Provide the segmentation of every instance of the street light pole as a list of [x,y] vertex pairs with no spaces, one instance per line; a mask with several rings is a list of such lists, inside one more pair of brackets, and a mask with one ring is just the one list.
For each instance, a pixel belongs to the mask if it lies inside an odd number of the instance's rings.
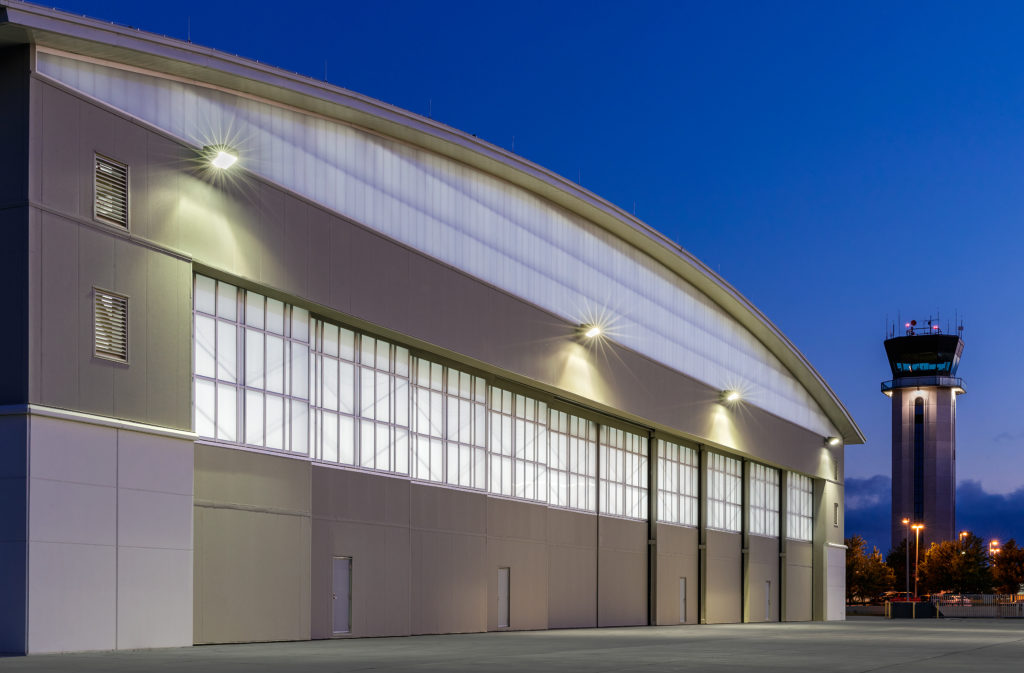
[[918,585],[919,563],[919,542],[920,530],[924,528],[923,524],[915,524],[911,527],[915,530],[916,537],[915,542],[915,571],[914,594],[915,601],[918,597]]
[[908,600],[910,595],[909,586],[909,525],[910,521],[909,518],[903,518],[902,522],[905,527],[905,553],[906,551],[905,570],[906,580],[905,595]]

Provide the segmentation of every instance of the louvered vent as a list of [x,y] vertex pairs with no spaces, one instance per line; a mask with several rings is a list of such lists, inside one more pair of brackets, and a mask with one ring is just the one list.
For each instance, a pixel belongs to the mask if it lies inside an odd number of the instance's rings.
[[127,228],[128,224],[128,166],[96,154],[95,173],[95,216],[99,220]]
[[128,298],[94,288],[94,324],[95,354],[100,357],[128,363]]

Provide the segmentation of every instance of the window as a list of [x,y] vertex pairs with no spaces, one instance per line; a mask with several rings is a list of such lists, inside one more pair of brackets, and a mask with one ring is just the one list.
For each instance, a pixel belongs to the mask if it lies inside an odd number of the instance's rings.
[[309,362],[309,317],[307,311],[221,281],[196,275],[194,288],[195,388],[195,429],[199,436],[298,453],[308,454]]
[[447,367],[447,389],[445,393],[446,419],[447,423],[445,433],[447,457],[446,483],[478,489],[486,489],[486,408],[487,386],[483,378],[473,376],[467,373]]
[[601,494],[600,513],[639,519],[647,519],[648,453],[647,438],[640,435],[604,425],[601,430],[600,490]]
[[550,504],[582,511],[596,512],[597,506],[597,475],[598,427],[596,423],[570,413],[552,409],[549,415],[549,431],[550,451],[549,456]]
[[490,491],[523,499],[548,502],[547,464],[548,460],[547,404],[529,397],[492,386],[491,390],[490,431]]
[[202,276],[196,276],[194,290],[194,427],[198,436],[236,442],[240,440],[239,425],[239,365],[240,357],[238,345],[239,290],[236,286]]
[[[308,312],[254,292],[243,290],[239,316],[240,348],[244,389],[244,442],[249,445],[305,454],[309,452],[309,343],[310,321]],[[227,284],[219,283],[218,288]]]
[[731,532],[741,532],[742,485],[742,461],[714,453],[708,453],[707,491],[707,512],[709,528]]
[[310,390],[311,441],[315,457],[320,460],[409,475],[409,408],[410,396],[409,371],[410,355],[406,348],[314,318],[311,323]]
[[418,357],[413,359],[412,404],[412,465],[415,478],[480,489],[486,489],[486,383],[482,378]]
[[751,464],[748,488],[749,516],[750,533],[754,535],[777,537],[779,532],[779,471],[760,464]]
[[834,506],[834,510],[833,523],[834,527],[838,527],[839,525],[840,512],[839,503],[835,501]]
[[443,394],[444,374],[442,365],[417,357],[414,362],[412,433],[413,432],[413,476],[418,479],[439,482],[444,482],[444,401]]
[[809,477],[790,472],[787,476],[787,537],[795,540],[812,541],[813,517],[812,505],[813,495],[812,481]]
[[367,468],[409,474],[408,430],[409,426],[409,354],[406,348],[363,334],[358,339],[358,367],[359,465]]
[[126,165],[100,155],[95,155],[94,196],[94,215],[97,220],[122,227],[128,228],[128,169]]
[[657,440],[659,501],[658,521],[696,527],[698,522],[699,455],[695,449],[660,439]]
[[319,320],[314,320],[311,335],[311,432],[314,457],[322,461],[352,465],[356,464],[356,355],[355,350],[356,336],[353,331]]
[[98,357],[124,363],[128,363],[128,298],[124,296],[94,288],[94,353]]

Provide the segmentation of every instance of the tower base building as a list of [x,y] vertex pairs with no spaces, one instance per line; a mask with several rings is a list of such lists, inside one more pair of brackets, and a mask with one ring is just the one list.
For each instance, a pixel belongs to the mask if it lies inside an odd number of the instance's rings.
[[22,653],[523,629],[844,619],[843,445],[864,441],[855,423],[820,375],[763,313],[697,259],[619,208],[543,168],[465,133],[338,87],[201,47],[11,0],[0,0],[0,228],[0,272],[8,293],[0,392],[0,651]]

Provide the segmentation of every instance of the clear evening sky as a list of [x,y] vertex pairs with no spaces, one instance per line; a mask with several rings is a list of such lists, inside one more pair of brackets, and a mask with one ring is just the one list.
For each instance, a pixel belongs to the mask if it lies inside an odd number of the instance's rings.
[[513,151],[594,191],[665,233],[719,272],[769,316],[823,374],[865,432],[868,444],[846,450],[851,496],[882,498],[869,477],[889,474],[891,408],[878,383],[890,377],[882,346],[885,319],[963,316],[966,346],[960,370],[969,392],[958,401],[958,479],[991,501],[1006,504],[1013,519],[1024,519],[1024,411],[1020,380],[1024,375],[1024,312],[1020,308],[1024,228],[1024,3],[610,2],[444,2],[157,2],[56,0],[58,8],[183,39],[191,28],[191,41],[322,79],[348,88],[427,116]]

